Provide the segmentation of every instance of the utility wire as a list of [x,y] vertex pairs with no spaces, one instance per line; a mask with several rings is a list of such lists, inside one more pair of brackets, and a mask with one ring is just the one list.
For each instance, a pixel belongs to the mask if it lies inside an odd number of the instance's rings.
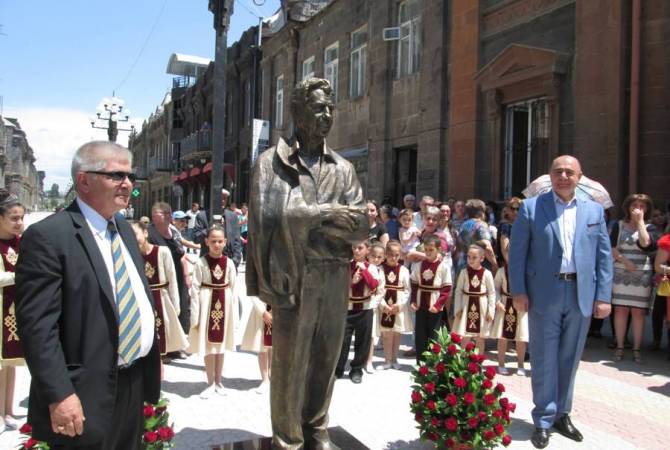
[[250,14],[259,19],[263,19],[263,17],[257,13],[259,13],[259,12],[257,8],[253,8],[257,11],[253,12],[247,5],[240,0],[236,0],[237,4],[243,8]]
[[120,83],[116,87],[113,91],[118,91],[123,84],[127,81],[140,59],[163,14],[165,10],[168,0],[164,0],[163,4],[151,28],[144,41],[136,58],[129,68],[126,74]]

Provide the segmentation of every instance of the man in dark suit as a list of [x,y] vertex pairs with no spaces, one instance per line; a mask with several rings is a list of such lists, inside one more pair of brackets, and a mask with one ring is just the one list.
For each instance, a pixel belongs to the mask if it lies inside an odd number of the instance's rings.
[[70,448],[131,450],[140,448],[143,425],[142,409],[144,401],[156,403],[160,392],[160,361],[154,331],[154,305],[143,270],[144,264],[131,227],[117,212],[127,205],[134,177],[131,171],[132,156],[127,149],[112,142],[94,141],[79,147],[72,161],[72,176],[78,198],[62,213],[53,215],[31,226],[23,236],[16,270],[18,331],[32,378],[29,397],[28,422],[32,424],[34,438],[48,442],[52,449]]
[[238,216],[234,211],[227,207],[230,194],[226,189],[222,189],[222,204],[226,241],[227,241],[225,251],[226,255],[232,259],[237,269],[242,259],[242,244],[240,232],[240,228]]

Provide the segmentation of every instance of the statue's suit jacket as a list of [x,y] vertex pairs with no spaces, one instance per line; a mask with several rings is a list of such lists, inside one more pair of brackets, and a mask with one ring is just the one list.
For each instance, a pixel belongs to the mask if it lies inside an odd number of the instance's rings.
[[[530,304],[529,308],[541,312],[549,310],[560,301],[558,297],[560,291],[558,275],[560,271],[563,252],[553,195],[551,191],[537,197],[524,200],[512,229],[510,257],[510,279],[512,295],[528,294]],[[592,315],[594,299],[610,303],[613,271],[612,264],[611,248],[602,206],[592,201],[582,199],[578,197],[573,255],[577,271],[577,290],[579,306],[583,316],[587,317]]]
[[[23,235],[16,270],[17,310],[18,331],[32,378],[29,397],[28,421],[33,427],[33,437],[47,442],[89,445],[101,442],[108,433],[117,432],[110,429],[117,390],[118,316],[114,294],[103,258],[85,218],[75,201],[65,210],[30,226]],[[77,394],[82,404],[85,418],[83,435],[73,439],[52,432],[48,406],[73,394]],[[154,344],[149,354],[135,362],[143,365],[145,401],[156,403],[160,392],[160,357],[155,336]],[[144,265],[132,227],[118,214],[115,219],[119,233],[143,281],[147,297],[155,310],[153,299],[144,274]]]

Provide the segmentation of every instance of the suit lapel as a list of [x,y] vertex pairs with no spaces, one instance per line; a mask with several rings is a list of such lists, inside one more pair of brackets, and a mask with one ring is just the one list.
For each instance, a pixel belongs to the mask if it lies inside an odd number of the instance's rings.
[[118,312],[115,300],[115,296],[111,285],[108,272],[98,246],[88,225],[75,200],[67,210],[73,221],[75,228],[75,233],[82,244],[88,256],[101,288],[105,295],[118,321]]
[[553,194],[550,192],[546,194],[543,194],[538,200],[541,204],[543,210],[548,223],[549,223],[560,246],[563,248],[563,244],[557,219],[556,206],[555,208]]

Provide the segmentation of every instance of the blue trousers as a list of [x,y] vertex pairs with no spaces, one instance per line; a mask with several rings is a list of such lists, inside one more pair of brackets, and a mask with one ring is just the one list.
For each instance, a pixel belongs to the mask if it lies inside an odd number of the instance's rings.
[[576,281],[560,281],[561,290],[560,301],[539,312],[532,306],[533,298],[529,310],[529,346],[532,369],[531,376],[534,407],[532,414],[533,421],[536,427],[547,429],[551,427],[556,419],[571,411],[575,376],[585,343],[591,317],[583,316],[578,305]]

